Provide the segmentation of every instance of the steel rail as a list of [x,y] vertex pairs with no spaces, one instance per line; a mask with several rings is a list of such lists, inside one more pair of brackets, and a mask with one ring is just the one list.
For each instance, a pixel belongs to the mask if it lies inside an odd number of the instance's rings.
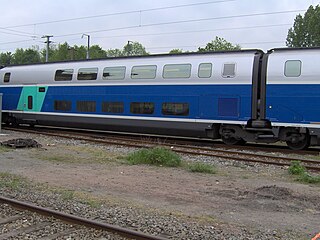
[[0,202],[6,204],[7,204],[19,209],[28,210],[32,212],[36,212],[41,215],[55,218],[66,222],[97,229],[106,231],[114,233],[127,238],[141,240],[166,240],[168,239],[157,236],[150,235],[140,232],[121,227],[114,225],[103,223],[87,219],[64,213],[49,209],[37,206],[27,203],[12,199],[0,196]]
[[[82,135],[78,133],[74,135],[70,135],[65,133],[57,133],[38,131],[27,129],[18,129],[18,131],[48,135],[48,136],[61,137],[70,139],[81,140],[98,143],[105,144],[122,145],[132,147],[145,148],[152,147],[158,145],[169,147],[173,151],[186,154],[201,155],[221,158],[230,160],[248,162],[252,162],[271,165],[286,166],[290,166],[292,161],[299,161],[306,164],[304,165],[308,170],[320,171],[320,166],[320,161],[307,159],[294,158],[282,157],[259,154],[226,150],[218,149],[214,149],[206,147],[200,147],[196,146],[173,144],[169,143],[153,142],[140,140],[128,139],[130,140],[123,139],[125,138],[98,139],[86,134]],[[319,165],[319,166],[310,166],[312,165]],[[191,148],[195,151],[190,151]],[[305,165],[310,163],[311,165]],[[273,161],[269,160],[273,159]]]

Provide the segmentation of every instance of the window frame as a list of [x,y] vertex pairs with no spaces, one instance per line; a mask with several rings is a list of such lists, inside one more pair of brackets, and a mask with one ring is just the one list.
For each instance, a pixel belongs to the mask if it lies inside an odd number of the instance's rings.
[[[162,77],[165,79],[184,79],[188,78],[187,79],[191,78],[192,66],[192,64],[190,63],[185,63],[181,64],[180,63],[176,64],[166,64],[163,66]],[[190,68],[189,67],[188,75],[184,76],[166,76],[166,68],[173,66],[180,66],[178,65],[183,66],[189,66]]]
[[[211,78],[212,76],[213,64],[211,63],[200,63],[198,66],[198,77],[201,78]],[[205,65],[204,64],[210,65],[211,69],[210,70],[210,76],[205,76],[207,77],[200,76],[200,71],[201,65]]]
[[[284,65],[284,76],[287,77],[300,77],[302,72],[302,61],[300,60],[287,60]],[[290,62],[299,62],[299,75],[295,75],[289,74],[291,75],[287,74],[287,63],[289,63]]]
[[[134,65],[136,66],[132,66],[130,75],[131,79],[155,79],[157,75],[157,65]],[[150,78],[151,77],[135,77],[134,73],[134,69],[137,68],[143,69],[145,67],[154,67],[154,76]],[[136,75],[139,76],[139,74]]]
[[[120,114],[124,113],[124,102],[118,101],[117,102],[113,101],[103,101],[101,105],[101,112],[104,113],[109,113]],[[114,105],[119,104],[120,108],[121,106],[121,111],[117,112],[119,111],[106,111],[107,107],[106,109],[105,105],[109,104],[111,105],[114,104]],[[115,106],[111,106],[111,110],[113,110],[113,107]]]
[[10,81],[11,76],[11,72],[7,72],[4,74],[3,81],[5,83],[9,83]]
[[[74,72],[74,69],[57,69],[55,72],[54,81],[72,81]],[[60,71],[61,71],[62,74],[62,71],[71,71],[71,73],[69,74],[64,74],[66,75],[70,76],[69,77],[64,79],[60,78],[62,79],[57,79],[58,76],[61,77],[63,76],[63,74],[57,75],[59,70]],[[71,76],[71,79],[70,77]]]
[[[96,101],[86,100],[78,100],[76,103],[76,111],[82,113],[93,113],[97,112],[97,103]],[[81,108],[82,106],[80,105],[85,103],[93,103],[94,105],[94,110],[86,111],[81,110]]]
[[[186,102],[163,102],[161,106],[161,111],[162,115],[167,116],[189,116],[190,114],[190,104]],[[175,105],[180,105],[180,103],[183,107],[183,109],[184,111],[182,112],[183,114],[177,112],[169,113],[168,114],[168,109],[164,109],[164,105],[170,105],[168,104]],[[187,106],[186,110],[185,110],[184,106]],[[175,107],[176,109],[176,106]],[[184,113],[185,112],[187,113]]]
[[[123,80],[125,79],[126,71],[126,66],[113,66],[109,67],[105,67],[103,70],[102,77],[103,80],[108,80],[112,81],[113,80]],[[123,70],[123,77],[119,78],[111,78],[109,79],[107,75],[105,78],[104,73],[105,75],[105,71],[107,68],[111,69],[111,68],[115,69],[119,69]]]
[[[155,103],[153,102],[130,102],[130,113],[132,114],[136,114],[151,115],[155,113]],[[133,109],[134,108],[133,105],[135,104],[139,104],[139,105],[143,104],[143,111],[138,112],[134,112]],[[145,112],[145,106],[146,104],[150,104],[152,107],[152,111],[150,112]],[[141,106],[138,107],[141,108]]]
[[[86,68],[79,68],[77,74],[77,80],[80,81],[92,81],[97,80],[99,69],[98,67],[88,67]],[[89,75],[95,76],[94,78],[86,79],[85,76],[91,76]],[[88,72],[90,73],[83,74],[83,72],[86,73],[84,72]],[[88,71],[93,70],[95,71],[90,72]],[[81,73],[82,70],[82,75]],[[94,74],[96,75],[93,75]]]
[[[222,77],[225,78],[232,78],[236,77],[237,65],[235,62],[225,62],[227,63],[223,63],[222,70]],[[227,65],[233,65],[234,67],[234,71],[233,75],[231,74],[225,74],[225,66]]]
[[[68,112],[72,110],[72,101],[68,100],[54,100],[54,108],[53,106],[54,111],[59,111]],[[62,103],[64,103],[66,106],[67,107],[62,109],[61,107],[59,110],[58,106]]]

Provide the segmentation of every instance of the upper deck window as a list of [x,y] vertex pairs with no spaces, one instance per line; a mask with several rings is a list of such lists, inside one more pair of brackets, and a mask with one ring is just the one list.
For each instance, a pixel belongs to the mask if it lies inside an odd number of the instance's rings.
[[285,64],[284,73],[286,77],[299,77],[301,74],[301,70],[302,62],[299,60],[287,60]]
[[55,81],[71,81],[72,79],[74,70],[72,69],[59,69],[61,70],[56,70],[55,75]]
[[198,77],[201,78],[210,78],[212,74],[212,64],[210,63],[202,63],[199,65],[198,72]]
[[123,80],[125,78],[125,74],[126,68],[125,66],[120,66],[116,67],[105,67],[103,71],[103,79],[108,80]]
[[155,65],[147,65],[143,66],[134,66],[132,67],[131,76],[132,79],[154,79],[156,76],[156,72],[157,66]]
[[167,64],[169,65],[165,65],[163,69],[163,78],[190,78],[191,74],[191,64]]
[[231,78],[235,77],[236,65],[235,63],[225,63],[223,66],[223,68],[222,77],[227,78]]
[[5,73],[3,81],[5,82],[9,82],[10,80],[11,73],[9,72],[7,73]]
[[78,74],[77,79],[80,80],[95,80],[97,79],[98,69],[99,68],[80,68],[78,72]]

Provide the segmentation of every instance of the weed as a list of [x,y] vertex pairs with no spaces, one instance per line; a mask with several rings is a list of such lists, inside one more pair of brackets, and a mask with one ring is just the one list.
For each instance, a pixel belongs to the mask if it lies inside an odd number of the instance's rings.
[[301,174],[297,180],[305,183],[315,184],[320,183],[320,176],[315,176],[311,175],[308,173],[305,173]]
[[293,161],[292,160],[291,165],[288,170],[290,174],[299,176],[298,177],[297,180],[301,182],[306,183],[315,184],[320,183],[320,176],[314,176],[310,174],[307,172],[305,167],[301,165],[301,162],[299,161]]
[[188,166],[189,171],[193,172],[206,173],[212,174],[216,173],[216,169],[211,165],[203,163],[193,163],[189,165]]
[[181,164],[181,157],[177,154],[172,151],[165,148],[159,147],[155,147],[157,148],[147,149],[142,149],[138,151],[132,153],[127,156],[126,159],[129,163],[134,164],[146,164],[159,166],[176,167],[180,166]]
[[295,175],[300,175],[305,173],[306,171],[305,167],[301,165],[301,162],[299,161],[292,161],[290,166],[288,170],[290,174]]

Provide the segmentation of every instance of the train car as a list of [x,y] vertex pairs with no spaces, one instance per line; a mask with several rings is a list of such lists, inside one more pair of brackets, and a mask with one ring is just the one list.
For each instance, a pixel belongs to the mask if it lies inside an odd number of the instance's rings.
[[161,134],[180,136],[198,137],[221,138],[228,144],[235,144],[245,140],[241,136],[233,135],[234,129],[227,127],[232,125],[244,130],[248,122],[254,122],[258,116],[257,110],[259,93],[259,73],[263,52],[259,50],[243,50],[241,51],[179,54],[175,55],[153,55],[149,56],[113,58],[105,59],[12,66],[0,68],[0,91],[3,95],[3,121],[8,124],[19,124],[23,123],[92,129]]
[[265,55],[266,73],[265,79],[266,83],[265,96],[266,101],[265,110],[265,118],[271,122],[278,139],[286,141],[289,147],[293,149],[302,149],[312,145],[319,145],[320,127],[320,68],[316,65],[320,60],[320,48],[284,48],[282,49],[272,49]]

